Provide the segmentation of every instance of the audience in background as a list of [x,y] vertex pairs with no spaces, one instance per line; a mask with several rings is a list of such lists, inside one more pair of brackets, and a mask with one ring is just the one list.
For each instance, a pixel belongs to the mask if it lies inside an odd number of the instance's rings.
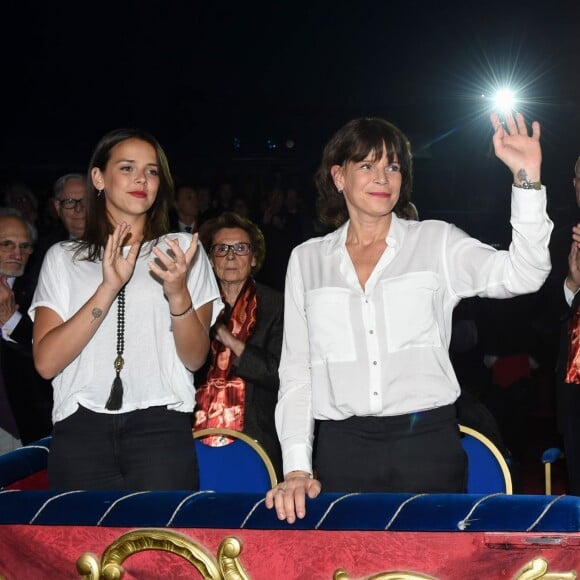
[[55,183],[54,188],[54,195],[53,202],[55,210],[62,224],[62,228],[59,233],[60,237],[59,241],[69,239],[79,239],[84,233],[86,219],[85,202],[87,187],[85,175],[77,173],[68,173],[58,178]]
[[232,211],[238,215],[247,219],[251,219],[251,211],[249,205],[244,197],[237,197],[233,200],[232,207]]
[[176,185],[173,204],[169,211],[170,231],[192,233],[197,232],[199,228],[198,218],[199,214],[198,197],[197,191],[193,185],[186,183]]
[[[42,262],[47,251],[52,245],[61,241],[79,239],[84,231],[86,219],[85,200],[87,187],[85,174],[76,173],[66,173],[57,178],[53,186],[53,194],[50,199],[48,207],[52,207],[58,219],[57,224],[46,230],[39,237],[31,266],[38,276]],[[43,221],[48,224],[48,219]]]
[[8,400],[17,428],[17,438],[25,445],[50,434],[52,427],[51,415],[53,398],[51,382],[41,378],[35,369],[32,357],[32,322],[27,313],[37,282],[35,273],[27,273],[27,266],[34,249],[37,234],[34,228],[19,211],[12,208],[0,208],[0,322],[1,328],[0,365]]
[[235,187],[232,181],[228,180],[218,180],[218,184],[213,192],[209,201],[210,205],[204,210],[203,219],[204,220],[219,216],[222,212],[228,211],[232,211],[234,199],[237,197]]
[[11,208],[18,209],[26,220],[38,230],[38,223],[39,219],[38,210],[38,199],[30,187],[24,182],[20,180],[16,180],[6,186],[4,193],[4,205]]
[[301,223],[294,219],[290,219],[286,207],[286,195],[283,188],[276,186],[267,194],[266,201],[260,225],[263,232],[268,250],[263,269],[259,279],[268,285],[280,291],[284,291],[284,284],[288,262],[292,249],[304,240],[301,236]]
[[201,182],[196,188],[198,205],[198,221],[199,227],[206,220],[213,216],[212,203],[212,191],[210,185]]
[[510,450],[512,473],[518,473],[527,453],[530,440],[529,434],[533,428],[533,415],[538,399],[537,379],[540,367],[539,356],[539,341],[533,326],[534,314],[541,305],[538,300],[538,293],[533,293],[500,301],[492,299],[481,299],[479,304],[478,321],[479,338],[485,366],[489,371],[489,381],[482,395],[482,400],[495,418],[499,426],[505,443]]
[[[577,210],[571,217],[570,223],[557,230],[552,238],[550,246],[553,268],[550,276],[542,289],[542,307],[537,321],[546,336],[553,338],[545,342],[556,346],[550,350],[557,352],[556,377],[556,403],[558,428],[563,440],[565,458],[568,480],[568,493],[572,495],[580,495],[580,302],[580,214]],[[577,209],[580,208],[580,156],[574,166],[572,181]],[[559,327],[559,342],[554,341],[555,331]]]

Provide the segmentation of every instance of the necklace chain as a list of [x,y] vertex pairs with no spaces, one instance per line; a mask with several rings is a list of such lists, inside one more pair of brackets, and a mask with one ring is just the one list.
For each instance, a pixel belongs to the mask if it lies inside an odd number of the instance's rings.
[[117,373],[120,373],[124,365],[123,352],[124,354],[124,341],[125,319],[125,287],[123,287],[119,293],[117,305],[117,356],[114,363],[114,367]]
[[118,410],[122,407],[123,393],[123,385],[120,376],[121,371],[124,365],[123,355],[124,351],[125,312],[125,286],[120,291],[117,298],[117,355],[114,362],[114,368],[116,373],[111,390],[110,394],[105,406],[109,410]]

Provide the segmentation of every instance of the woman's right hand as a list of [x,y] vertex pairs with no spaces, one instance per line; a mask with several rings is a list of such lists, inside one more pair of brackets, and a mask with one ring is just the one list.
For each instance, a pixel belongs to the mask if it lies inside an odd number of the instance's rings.
[[130,249],[126,257],[123,254],[123,243],[130,231],[131,226],[124,221],[116,226],[114,232],[109,235],[105,248],[102,262],[103,272],[103,283],[117,294],[130,278],[134,270],[141,243],[137,242],[131,245]]
[[123,243],[130,231],[130,226],[124,222],[115,227],[113,233],[109,235],[103,254],[102,264],[103,280],[94,293],[74,314],[65,321],[60,315],[49,307],[43,306],[37,308],[33,329],[33,352],[36,369],[42,377],[48,379],[57,375],[79,355],[92,338],[100,326],[120,290],[130,278],[134,270],[141,243],[133,243],[127,256],[122,253]]
[[321,491],[321,483],[317,480],[311,477],[308,473],[300,471],[295,471],[287,474],[285,480],[267,492],[265,500],[265,504],[268,509],[275,507],[277,516],[279,520],[285,520],[290,524],[295,523],[297,516],[300,520],[306,516],[306,496],[312,499],[318,496]]

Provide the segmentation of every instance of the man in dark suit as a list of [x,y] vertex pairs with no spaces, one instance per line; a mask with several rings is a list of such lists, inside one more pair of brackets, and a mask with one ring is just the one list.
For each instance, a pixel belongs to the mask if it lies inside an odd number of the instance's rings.
[[0,363],[5,389],[21,442],[27,444],[50,434],[52,427],[51,417],[52,407],[52,390],[50,382],[41,378],[35,370],[32,355],[32,322],[27,313],[36,285],[36,278],[26,274],[25,270],[33,250],[36,233],[33,226],[16,210],[9,208],[0,208],[0,320],[1,330]]
[[[571,216],[571,222],[555,230],[551,237],[550,248],[552,263],[552,270],[540,292],[541,309],[535,321],[545,338],[545,355],[555,368],[556,394],[556,410],[558,429],[563,441],[568,481],[567,494],[580,496],[580,344],[580,213]],[[575,191],[577,207],[580,211],[580,156],[576,161],[572,183]]]
[[188,184],[184,183],[177,186],[175,190],[175,196],[173,206],[169,212],[170,230],[173,232],[181,232],[194,233],[199,229],[198,216],[199,211],[197,192],[195,188]]

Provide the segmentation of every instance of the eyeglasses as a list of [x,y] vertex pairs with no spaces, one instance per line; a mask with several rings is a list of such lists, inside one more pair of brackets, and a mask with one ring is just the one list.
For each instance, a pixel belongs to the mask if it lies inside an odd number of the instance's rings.
[[22,254],[30,254],[34,251],[34,247],[32,243],[23,243],[17,244],[11,240],[4,240],[0,242],[0,252],[14,252],[17,247]]
[[216,244],[211,246],[211,250],[214,256],[223,257],[227,255],[231,249],[235,254],[239,256],[243,256],[248,255],[253,248],[251,243],[245,242],[241,242],[233,244]]
[[59,199],[58,201],[61,207],[68,210],[75,209],[75,211],[84,209],[84,200],[82,199],[66,198],[68,199]]

